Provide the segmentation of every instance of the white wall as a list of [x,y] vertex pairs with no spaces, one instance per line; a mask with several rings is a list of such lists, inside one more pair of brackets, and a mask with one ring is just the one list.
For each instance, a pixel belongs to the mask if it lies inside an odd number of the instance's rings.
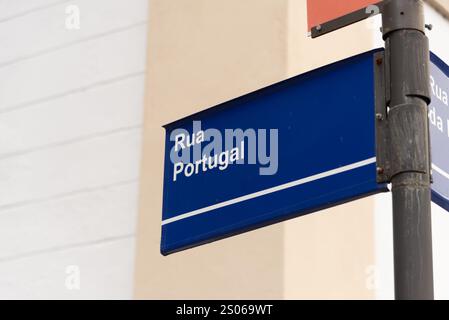
[[[392,217],[391,204],[391,194],[382,194],[376,196],[375,234],[376,238],[376,260],[377,298],[382,299],[394,299],[393,253]],[[433,254],[434,256],[434,275],[435,299],[449,299],[449,212],[432,203]],[[426,23],[431,23],[434,27],[432,31],[426,31],[430,41],[430,49],[449,64],[449,44],[448,40],[449,28],[449,21],[427,4],[425,9],[426,19]],[[378,47],[383,45],[380,33],[378,33],[374,41]]]
[[[135,221],[137,210],[139,169],[146,55],[147,0],[0,0],[0,299],[11,298],[132,298]],[[80,9],[80,29],[70,30],[66,28],[66,7],[74,4]],[[67,266],[79,266],[80,276],[80,290],[68,290],[65,281],[75,279],[76,273],[66,274]]]

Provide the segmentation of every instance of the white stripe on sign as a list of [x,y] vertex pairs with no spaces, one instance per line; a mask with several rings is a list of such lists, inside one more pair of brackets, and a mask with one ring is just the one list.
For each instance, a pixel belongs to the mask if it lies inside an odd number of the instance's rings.
[[279,191],[283,190],[331,176],[335,175],[369,165],[376,162],[376,157],[368,159],[321,173],[297,180],[284,184],[253,193],[243,196],[202,208],[164,220],[162,221],[162,225],[165,225],[181,220],[207,212],[241,202],[259,197]]
[[434,164],[432,164],[432,169],[434,170],[443,176],[447,179],[449,179],[449,173],[446,172]]

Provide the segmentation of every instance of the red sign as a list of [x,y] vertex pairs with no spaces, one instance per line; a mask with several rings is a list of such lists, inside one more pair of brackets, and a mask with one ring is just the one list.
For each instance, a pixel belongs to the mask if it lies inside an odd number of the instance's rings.
[[353,12],[373,4],[380,2],[380,0],[313,0],[307,0],[308,22],[308,30],[311,30],[313,27],[326,22],[342,16],[349,13]]

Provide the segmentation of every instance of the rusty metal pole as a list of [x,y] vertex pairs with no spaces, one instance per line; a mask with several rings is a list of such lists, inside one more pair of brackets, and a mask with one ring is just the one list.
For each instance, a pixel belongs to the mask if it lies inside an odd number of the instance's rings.
[[391,166],[391,177],[393,200],[394,262],[395,284],[395,299],[434,299],[433,280],[431,214],[431,171],[428,121],[427,112],[430,101],[429,78],[429,51],[428,40],[424,32],[425,28],[422,0],[388,0],[383,3],[382,28],[386,51],[385,55],[387,66],[387,96],[389,131],[389,155]]

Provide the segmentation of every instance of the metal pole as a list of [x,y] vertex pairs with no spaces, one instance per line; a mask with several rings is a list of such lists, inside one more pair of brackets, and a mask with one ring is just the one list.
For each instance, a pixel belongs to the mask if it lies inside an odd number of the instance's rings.
[[430,101],[429,78],[429,55],[428,40],[424,32],[423,2],[419,0],[388,0],[384,2],[383,15],[383,36],[385,41],[387,70],[387,96],[390,143],[391,178],[393,199],[394,262],[395,282],[395,299],[433,299],[433,280],[430,190],[430,159],[427,108]]

